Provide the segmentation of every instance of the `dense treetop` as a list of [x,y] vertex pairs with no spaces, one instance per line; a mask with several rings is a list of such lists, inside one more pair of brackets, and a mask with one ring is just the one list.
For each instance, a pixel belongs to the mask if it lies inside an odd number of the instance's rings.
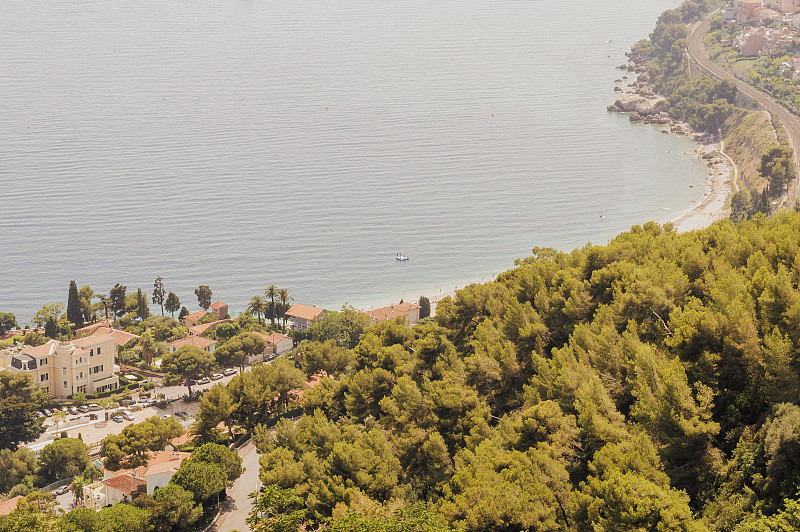
[[348,510],[426,503],[451,527],[466,530],[524,530],[599,529],[732,530],[735,525],[775,514],[779,521],[798,508],[793,500],[800,487],[800,408],[796,405],[800,383],[800,215],[786,213],[769,220],[761,216],[737,226],[726,220],[701,231],[677,235],[670,224],[637,226],[603,246],[588,245],[569,253],[539,248],[491,284],[470,285],[439,304],[435,321],[411,329],[390,321],[368,327],[354,349],[312,342],[305,350],[309,373],[324,368],[329,375],[304,395],[305,415],[295,424],[284,420],[272,431],[256,429],[263,484],[296,491],[307,511],[306,518],[321,523]]

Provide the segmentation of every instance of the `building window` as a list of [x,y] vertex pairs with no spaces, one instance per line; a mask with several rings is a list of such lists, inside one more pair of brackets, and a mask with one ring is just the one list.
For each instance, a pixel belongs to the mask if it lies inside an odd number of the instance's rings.
[[90,349],[90,357],[94,355],[94,350],[92,349]]
[[41,382],[45,381],[49,379],[49,375],[47,374],[42,374],[40,377],[40,382]]
[[42,365],[46,365],[47,363],[47,358],[45,357],[46,358],[42,358],[40,364]]
[[68,368],[64,367],[62,369],[62,374],[65,375],[67,374],[67,369]]
[[97,354],[100,355],[101,353],[101,349],[99,346],[97,349]]
[[79,379],[83,379],[83,372],[80,372],[79,375]]
[[68,383],[67,381],[63,381],[63,386],[64,388],[68,388]]

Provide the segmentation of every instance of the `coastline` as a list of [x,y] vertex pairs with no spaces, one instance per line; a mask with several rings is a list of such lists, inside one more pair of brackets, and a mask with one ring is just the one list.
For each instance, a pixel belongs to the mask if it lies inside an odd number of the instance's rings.
[[667,114],[667,100],[661,95],[655,93],[649,83],[649,76],[645,67],[647,59],[637,56],[632,49],[626,55],[629,61],[616,68],[635,74],[637,78],[626,86],[630,89],[626,91],[619,86],[628,76],[615,80],[615,90],[619,95],[614,103],[608,106],[608,112],[628,113],[631,122],[639,122],[662,126],[661,133],[688,136],[696,142],[697,146],[693,151],[700,161],[704,161],[708,169],[703,200],[696,205],[689,207],[671,221],[678,232],[686,232],[707,227],[716,221],[727,217],[729,213],[729,201],[736,176],[736,172],[732,160],[723,153],[723,141],[709,142],[707,136],[693,130],[689,124],[672,119]]
[[729,159],[722,154],[722,143],[702,144],[694,151],[700,159],[705,160],[710,173],[706,180],[706,189],[702,202],[688,209],[672,220],[677,232],[686,232],[706,228],[714,222],[727,217],[729,213],[728,200],[731,194],[734,172]]

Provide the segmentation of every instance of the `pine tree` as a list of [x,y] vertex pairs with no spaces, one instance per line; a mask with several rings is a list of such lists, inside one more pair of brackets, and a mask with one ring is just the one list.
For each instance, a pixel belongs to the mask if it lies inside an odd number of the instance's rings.
[[178,297],[174,292],[170,292],[166,299],[166,310],[170,312],[174,318],[174,312],[180,310],[181,306],[180,301]]

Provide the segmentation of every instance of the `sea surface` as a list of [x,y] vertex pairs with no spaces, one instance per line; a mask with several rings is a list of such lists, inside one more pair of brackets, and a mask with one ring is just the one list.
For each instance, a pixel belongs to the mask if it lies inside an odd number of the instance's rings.
[[[626,116],[606,113],[625,50],[651,30],[659,13],[679,0],[579,0],[565,5],[539,0],[405,0],[208,0],[113,2],[94,0],[0,0],[0,312],[14,312],[22,325],[45,303],[66,302],[70,279],[104,294],[116,282],[150,292],[156,275],[190,309],[198,308],[193,288],[205,283],[237,313],[269,284],[288,289],[295,301],[338,310],[346,301],[358,307],[407,300],[494,277],[539,245],[568,250],[590,242],[602,243],[634,224],[669,221],[702,198],[706,174],[688,139],[664,135],[654,126],[630,124]],[[411,257],[405,264],[394,261],[397,252]]]

